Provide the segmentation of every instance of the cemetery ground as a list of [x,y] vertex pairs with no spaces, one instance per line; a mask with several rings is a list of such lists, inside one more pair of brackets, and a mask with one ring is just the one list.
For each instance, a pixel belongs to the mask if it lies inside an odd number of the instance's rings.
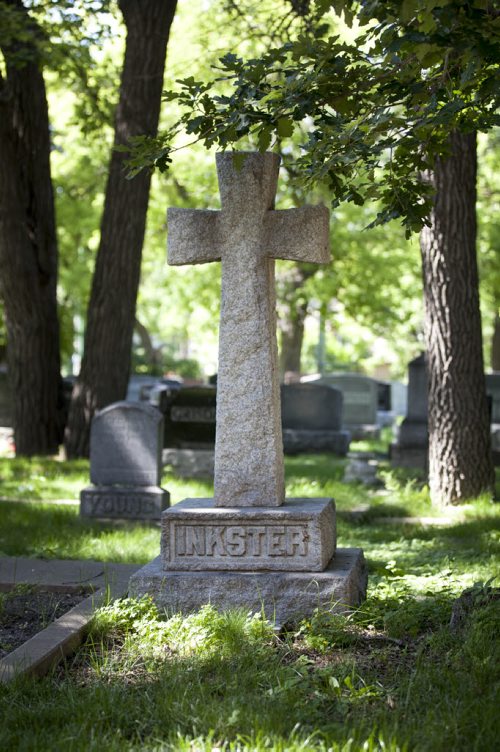
[[[337,504],[339,545],[363,546],[369,569],[369,596],[357,611],[347,616],[318,613],[300,623],[273,628],[256,615],[242,613],[220,614],[208,607],[191,616],[160,614],[149,601],[118,600],[96,612],[87,638],[75,654],[42,679],[24,678],[0,687],[0,749],[5,750],[223,750],[360,750],[494,750],[500,735],[498,704],[500,692],[500,609],[489,588],[498,584],[500,541],[500,507],[484,499],[445,511],[431,508],[426,487],[415,472],[390,470],[383,462],[379,471],[384,486],[370,488],[341,482],[346,460],[310,455],[286,459],[287,496],[333,496]],[[0,545],[1,555],[96,560],[143,564],[158,554],[160,529],[154,525],[98,522],[80,519],[77,505],[52,501],[76,498],[88,481],[88,464],[83,461],[0,459],[2,486]],[[180,481],[168,475],[162,480],[174,503],[186,497],[211,495],[209,483]],[[453,604],[466,587],[473,591],[460,612]],[[383,448],[372,443],[353,445],[354,450]],[[452,608],[459,617],[450,629]]]

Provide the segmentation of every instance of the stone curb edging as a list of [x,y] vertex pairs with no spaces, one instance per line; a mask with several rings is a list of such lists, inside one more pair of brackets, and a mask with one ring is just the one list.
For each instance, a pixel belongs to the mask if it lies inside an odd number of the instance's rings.
[[[31,675],[41,677],[60,661],[76,650],[83,640],[95,610],[107,602],[122,597],[128,593],[129,570],[118,573],[114,572],[110,581],[23,644],[0,660],[0,683],[7,683],[18,677]],[[50,586],[43,584],[43,589],[50,590]],[[60,590],[56,584],[55,591]]]

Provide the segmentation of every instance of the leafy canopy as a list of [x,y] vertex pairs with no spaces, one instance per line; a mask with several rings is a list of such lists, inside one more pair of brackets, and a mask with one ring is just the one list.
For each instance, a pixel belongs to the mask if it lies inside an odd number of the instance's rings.
[[[500,54],[500,12],[486,0],[363,0],[359,3],[318,0],[312,5],[307,23],[293,40],[271,49],[261,56],[245,60],[230,52],[221,58],[216,79],[205,83],[190,77],[178,81],[179,91],[164,93],[164,101],[177,101],[184,109],[175,126],[155,140],[137,139],[135,154],[130,164],[133,173],[149,165],[165,171],[169,165],[177,134],[183,130],[209,147],[215,144],[223,148],[252,144],[262,152],[299,134],[301,151],[296,170],[306,188],[317,182],[325,184],[333,196],[333,206],[348,200],[360,205],[369,200],[381,201],[375,225],[400,217],[408,236],[428,221],[432,188],[419,176],[432,167],[436,155],[446,154],[448,134],[454,129],[484,131],[500,123],[498,73]],[[335,12],[358,26],[358,36],[350,43],[332,32]]]

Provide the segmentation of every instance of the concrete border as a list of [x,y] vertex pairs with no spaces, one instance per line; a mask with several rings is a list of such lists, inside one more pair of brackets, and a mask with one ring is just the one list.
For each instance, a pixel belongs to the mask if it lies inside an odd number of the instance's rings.
[[25,583],[36,586],[42,590],[57,592],[73,592],[84,588],[94,590],[92,594],[12,652],[0,660],[0,683],[6,683],[18,677],[27,675],[42,676],[64,658],[73,653],[83,640],[95,610],[102,605],[127,594],[129,576],[138,569],[138,565],[112,564],[97,562],[23,559],[12,557],[0,560],[0,590],[6,591],[14,588],[16,584]]

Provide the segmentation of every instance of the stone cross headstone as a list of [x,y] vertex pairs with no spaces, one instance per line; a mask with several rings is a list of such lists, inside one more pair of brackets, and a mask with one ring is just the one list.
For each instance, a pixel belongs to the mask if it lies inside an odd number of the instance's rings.
[[280,506],[284,500],[284,480],[276,333],[276,311],[274,272],[275,258],[325,264],[330,261],[328,242],[328,210],[323,206],[274,211],[280,157],[274,154],[248,154],[241,171],[235,168],[232,155],[228,153],[216,156],[222,211],[169,208],[168,213],[168,260],[171,265],[198,264],[221,260],[222,274],[217,411],[214,493],[216,506]]
[[215,606],[253,608],[279,620],[310,612],[319,605],[358,602],[364,593],[365,575],[361,550],[351,548],[334,556],[336,547],[334,506],[331,499],[288,499],[284,502],[283,451],[277,359],[274,266],[276,257],[321,264],[328,262],[328,212],[324,206],[278,211],[273,208],[280,160],[275,154],[246,154],[241,169],[236,168],[232,154],[220,154],[216,157],[222,208],[218,211],[168,209],[168,258],[171,265],[222,261],[222,281],[217,390],[214,499],[186,499],[162,514],[161,556],[131,577],[129,592],[138,597],[148,592],[161,607],[189,611],[211,601]]
[[158,519],[162,511],[168,507],[169,493],[161,488],[161,454],[163,439],[163,418],[160,412],[151,406],[142,403],[128,402],[117,402],[96,413],[91,425],[90,444],[90,478],[92,485],[82,490],[80,508],[82,516],[106,518]]

